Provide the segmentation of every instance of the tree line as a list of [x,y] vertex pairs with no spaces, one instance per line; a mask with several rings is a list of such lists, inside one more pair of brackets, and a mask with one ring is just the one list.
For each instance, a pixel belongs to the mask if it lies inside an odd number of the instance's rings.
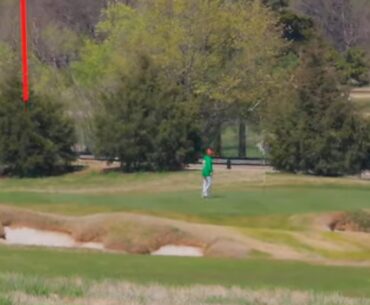
[[[31,83],[33,88],[30,111],[24,114],[21,109],[18,43],[8,25],[0,27],[0,162],[7,173],[19,176],[36,176],[54,174],[67,168],[75,157],[72,147],[82,142],[95,154],[112,160],[120,159],[122,170],[177,170],[198,158],[206,146],[217,144],[223,124],[228,121],[253,121],[262,131],[272,164],[281,170],[322,175],[343,175],[357,172],[366,167],[369,158],[370,140],[368,136],[369,125],[357,112],[348,99],[349,85],[362,85],[368,82],[366,51],[350,46],[343,51],[316,30],[323,26],[315,19],[296,13],[286,1],[172,0],[149,1],[145,0],[111,2],[101,0],[88,5],[82,1],[65,1],[51,5],[53,14],[45,15],[38,12],[36,2],[31,2],[31,16],[39,16],[33,25],[31,17]],[[0,8],[12,12],[14,1],[6,0]],[[240,124],[241,134],[246,127]]]

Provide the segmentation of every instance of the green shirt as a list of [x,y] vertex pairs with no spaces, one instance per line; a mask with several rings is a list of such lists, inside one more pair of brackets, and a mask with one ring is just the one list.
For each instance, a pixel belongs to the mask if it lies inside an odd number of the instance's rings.
[[203,177],[208,177],[212,175],[213,171],[213,158],[207,155],[203,157],[203,168],[202,173]]

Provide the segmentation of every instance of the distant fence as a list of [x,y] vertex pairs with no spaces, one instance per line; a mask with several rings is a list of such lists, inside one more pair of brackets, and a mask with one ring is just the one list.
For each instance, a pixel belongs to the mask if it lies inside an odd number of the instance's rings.
[[[82,160],[91,161],[108,161],[108,158],[102,157],[97,157],[91,154],[78,154],[78,158]],[[118,157],[113,160],[119,162],[119,158]]]
[[[220,157],[218,158],[214,158],[214,164],[218,165],[233,166],[244,166],[248,165],[261,166],[269,165],[269,161],[265,159],[259,158],[226,158]],[[79,157],[81,160],[94,161],[108,161],[108,159],[103,157],[98,158],[91,154],[80,154]],[[202,164],[202,159],[198,159],[198,164]],[[115,161],[119,161],[118,157],[117,159],[116,157]]]
[[265,159],[259,158],[215,158],[214,160],[214,164],[223,165],[227,166],[229,164],[228,163],[232,166],[254,165],[258,166],[262,166],[269,165],[269,161]]

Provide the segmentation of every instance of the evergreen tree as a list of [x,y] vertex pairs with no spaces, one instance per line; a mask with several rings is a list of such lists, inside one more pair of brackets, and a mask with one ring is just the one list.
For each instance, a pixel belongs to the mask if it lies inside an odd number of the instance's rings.
[[279,10],[279,11],[284,9],[288,7],[289,5],[289,0],[262,0],[262,3],[270,7],[274,10]]
[[69,163],[75,159],[75,155],[72,151],[72,147],[75,143],[74,130],[71,121],[64,115],[61,105],[44,97],[38,96],[31,94],[31,103],[29,111],[25,112],[23,103],[21,99],[21,85],[17,77],[10,77],[6,82],[1,83],[0,94],[0,162],[6,169],[9,174],[21,177],[32,177],[56,174],[67,169]]
[[314,30],[314,26],[313,21],[309,18],[302,16],[300,16],[293,12],[289,10],[283,10],[280,14],[280,23],[283,28],[283,37],[289,41],[296,43],[304,42],[308,41],[312,38]]
[[284,112],[277,115],[272,127],[271,150],[271,162],[277,169],[292,172],[303,172],[318,175],[333,176],[357,173],[361,170],[368,156],[369,141],[368,132],[368,125],[355,111],[343,89],[339,87],[340,78],[334,64],[328,61],[324,49],[319,47],[308,51],[303,57],[304,61],[296,75],[298,83],[297,95],[289,108],[285,107]]
[[96,151],[98,155],[106,157],[111,161],[118,158],[124,171],[147,170],[174,170],[182,168],[184,164],[195,160],[197,149],[199,145],[197,128],[198,124],[191,103],[187,101],[176,83],[162,83],[158,76],[158,71],[148,57],[140,56],[136,71],[126,77],[122,77],[119,88],[113,93],[104,95],[102,109],[95,115],[96,129]]
[[338,69],[342,72],[343,76],[343,82],[344,82],[352,86],[356,86],[361,87],[369,84],[369,76],[370,61],[368,56],[364,50],[360,48],[351,48],[342,54],[338,54],[339,59],[337,65]]

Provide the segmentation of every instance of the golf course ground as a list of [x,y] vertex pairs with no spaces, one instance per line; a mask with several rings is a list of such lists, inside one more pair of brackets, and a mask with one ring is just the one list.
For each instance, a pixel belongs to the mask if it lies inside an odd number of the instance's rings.
[[[325,178],[277,173],[267,167],[234,167],[231,171],[217,165],[212,199],[203,200],[200,195],[200,167],[192,166],[183,172],[122,174],[113,165],[108,166],[100,162],[80,161],[81,171],[53,178],[28,179],[4,178],[0,180],[0,236],[6,237],[6,228],[28,228],[67,234],[78,243],[100,243],[104,249],[51,248],[26,245],[8,245],[4,239],[0,243],[0,305],[31,304],[201,304],[331,304],[370,304],[370,234],[356,230],[332,231],[329,226],[334,219],[348,212],[370,210],[370,182],[359,177]],[[153,256],[149,254],[167,245],[192,246],[202,250],[203,257]]]

